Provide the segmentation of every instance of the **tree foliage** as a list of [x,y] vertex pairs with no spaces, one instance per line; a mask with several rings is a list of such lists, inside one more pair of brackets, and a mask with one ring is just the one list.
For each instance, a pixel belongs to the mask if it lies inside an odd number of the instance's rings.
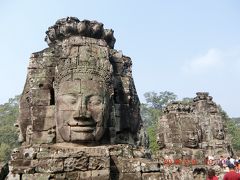
[[165,92],[159,92],[159,94],[158,94],[154,92],[148,92],[144,94],[144,95],[146,102],[141,104],[141,115],[147,130],[148,136],[149,136],[150,148],[153,151],[151,152],[156,152],[158,147],[156,140],[157,129],[157,125],[158,119],[162,116],[164,107],[171,102],[176,100],[177,97],[178,96],[173,93],[168,91],[163,91]]
[[18,137],[16,128],[14,126],[15,123],[18,115],[18,106],[19,96],[15,96],[14,98],[10,98],[8,102],[4,104],[0,105],[0,161],[6,161],[9,159],[11,150],[18,145],[17,141],[17,137]]
[[162,110],[166,105],[175,100],[176,100],[177,96],[177,94],[176,96],[173,92],[165,91],[163,92],[159,92],[159,94],[158,94],[154,92],[146,92],[144,95],[145,98],[148,106],[152,108]]

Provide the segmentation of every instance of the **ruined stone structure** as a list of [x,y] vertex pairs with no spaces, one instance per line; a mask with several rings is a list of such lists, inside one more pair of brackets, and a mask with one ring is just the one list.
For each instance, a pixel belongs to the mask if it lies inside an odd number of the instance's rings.
[[[166,107],[165,114],[160,121],[158,140],[160,151],[159,156],[153,160],[147,148],[148,144],[148,137],[143,128],[139,110],[139,101],[134,84],[131,69],[132,63],[131,59],[114,49],[115,39],[113,35],[113,30],[104,29],[103,24],[98,22],[85,20],[81,21],[74,17],[68,17],[57,21],[54,26],[48,28],[46,39],[49,47],[39,52],[33,53],[30,59],[26,83],[20,101],[20,114],[18,118],[19,140],[22,143],[20,147],[13,150],[9,164],[9,173],[6,179],[15,180],[46,180],[50,179],[89,180],[136,180],[140,179],[145,180],[192,179],[194,174],[207,173],[203,161],[205,156],[211,154],[215,155],[224,152],[228,153],[228,147],[220,113],[216,105],[206,93],[198,93],[198,95],[190,105],[186,105],[179,103],[174,103]],[[167,160],[181,160],[177,166],[166,164]],[[191,168],[183,163],[191,161]]]
[[139,102],[132,77],[131,67],[132,63],[130,58],[123,55],[113,48],[115,41],[112,30],[104,29],[102,24],[95,21],[80,21],[76,18],[70,17],[64,19],[58,20],[55,25],[48,29],[46,38],[49,48],[39,52],[32,54],[29,65],[27,79],[20,102],[20,116],[18,120],[21,134],[20,140],[29,145],[36,144],[62,142],[71,142],[78,141],[78,143],[105,144],[128,143],[135,144],[137,140],[137,133],[141,125],[141,119],[139,113]]
[[223,117],[216,103],[212,101],[212,97],[205,92],[198,92],[196,96],[191,103],[174,102],[165,107],[164,114],[159,121],[157,141],[159,145],[159,157],[162,158],[165,163],[169,165],[169,163],[173,165],[176,164],[185,166],[187,164],[192,166],[188,171],[194,173],[194,169],[196,173],[206,173],[207,164],[209,163],[207,158],[211,156],[218,160],[221,156],[228,157],[233,154],[229,139],[227,136]]
[[139,111],[139,101],[133,81],[131,69],[132,63],[131,59],[113,48],[115,41],[112,30],[104,29],[102,24],[98,22],[85,20],[81,21],[73,17],[69,17],[57,21],[55,25],[48,29],[46,39],[49,47],[39,52],[33,53],[30,59],[26,83],[20,101],[20,114],[18,119],[21,147],[13,150],[9,167],[10,171],[8,179],[38,180],[43,179],[113,179],[159,179],[163,178],[163,172],[160,168],[160,164],[149,159],[149,152],[143,146],[148,144],[146,134],[142,128],[142,123]]

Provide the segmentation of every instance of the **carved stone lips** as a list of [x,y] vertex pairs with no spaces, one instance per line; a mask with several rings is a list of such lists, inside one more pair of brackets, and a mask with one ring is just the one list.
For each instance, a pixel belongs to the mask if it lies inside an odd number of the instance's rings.
[[73,120],[68,123],[69,127],[70,126],[72,131],[79,132],[93,132],[95,130],[96,124],[92,119],[83,119],[81,120]]
[[95,126],[71,126],[71,130],[77,132],[93,132],[95,128]]

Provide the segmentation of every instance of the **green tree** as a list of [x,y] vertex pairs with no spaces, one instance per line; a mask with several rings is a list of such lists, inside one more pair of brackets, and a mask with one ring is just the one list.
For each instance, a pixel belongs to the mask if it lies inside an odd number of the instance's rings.
[[155,109],[159,109],[162,110],[165,106],[171,102],[176,100],[177,96],[177,94],[176,96],[173,92],[165,91],[163,92],[159,92],[159,94],[158,94],[154,92],[146,92],[144,95],[146,101],[148,106],[149,106]]
[[177,97],[178,96],[173,93],[168,91],[163,91],[165,92],[159,92],[159,94],[158,94],[154,92],[148,92],[144,94],[144,95],[146,102],[141,104],[141,115],[143,120],[146,127],[149,138],[150,148],[154,154],[158,148],[157,141],[156,143],[157,125],[158,119],[162,116],[164,107],[171,102],[176,100]]
[[190,98],[186,97],[184,98],[183,98],[181,102],[184,104],[187,104],[192,102],[193,100],[193,98]]
[[1,105],[0,106],[0,161],[5,161],[9,160],[11,150],[18,145],[17,138],[18,137],[16,128],[14,126],[15,123],[18,115],[18,106],[19,96],[15,96],[14,98],[10,98],[8,102]]
[[11,149],[10,145],[9,145],[5,143],[1,143],[0,146],[0,161],[5,161],[5,162],[9,160],[10,154],[11,153]]

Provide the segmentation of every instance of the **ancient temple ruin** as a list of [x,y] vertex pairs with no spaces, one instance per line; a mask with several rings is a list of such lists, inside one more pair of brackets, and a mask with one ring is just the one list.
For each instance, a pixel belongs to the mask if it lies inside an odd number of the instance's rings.
[[[139,113],[139,102],[132,77],[131,67],[132,63],[130,58],[113,49],[115,41],[113,34],[113,30],[104,29],[102,24],[95,21],[80,21],[76,18],[71,17],[64,19],[58,20],[54,26],[50,27],[46,33],[46,41],[50,47],[38,52],[32,54],[29,65],[27,79],[20,102],[20,116],[18,120],[21,134],[20,138],[26,145],[48,143],[69,142],[78,141],[82,143],[111,144],[124,143],[136,144],[137,139],[137,133],[141,125],[141,119]],[[90,118],[91,122],[87,123],[80,118]]]
[[[101,22],[85,20],[81,21],[73,16],[59,20],[47,30],[45,40],[49,47],[41,51],[32,54],[29,62],[27,78],[20,102],[20,114],[17,121],[17,125],[19,129],[19,139],[21,146],[12,151],[7,180],[46,180],[50,179],[89,180],[140,180],[192,179],[195,171],[207,171],[203,163],[204,157],[210,154],[217,155],[221,153],[228,154],[230,149],[218,108],[207,93],[198,93],[191,104],[173,103],[166,107],[165,114],[159,122],[158,140],[159,146],[159,154],[155,159],[151,159],[151,152],[147,149],[148,139],[143,127],[139,108],[140,104],[133,80],[131,68],[132,64],[130,57],[124,56],[121,51],[114,50],[115,38],[111,29],[105,29]],[[190,166],[166,166],[165,160],[192,160],[199,159]]]
[[164,109],[164,115],[159,120],[157,141],[159,148],[158,156],[164,160],[166,164],[179,165],[187,166],[186,165],[193,166],[187,170],[193,171],[196,169],[201,170],[201,173],[206,174],[206,168],[209,163],[209,156],[219,160],[220,156],[229,157],[233,155],[233,153],[229,138],[226,132],[226,128],[224,125],[224,120],[219,108],[208,93],[204,92],[198,92],[196,97],[189,103],[179,102],[173,102]]
[[148,158],[150,153],[141,145],[145,145],[146,137],[142,128],[142,122],[139,111],[139,101],[133,81],[131,68],[132,64],[131,59],[114,49],[115,38],[111,29],[104,29],[103,24],[96,21],[80,20],[74,17],[68,17],[57,21],[54,26],[48,28],[46,39],[49,47],[39,52],[33,53],[30,59],[26,83],[20,101],[20,114],[18,120],[19,134],[19,141],[23,144],[18,148],[13,150],[10,165],[10,173],[7,179],[128,179],[146,179],[150,177],[157,177],[161,175],[159,162],[152,163]]

